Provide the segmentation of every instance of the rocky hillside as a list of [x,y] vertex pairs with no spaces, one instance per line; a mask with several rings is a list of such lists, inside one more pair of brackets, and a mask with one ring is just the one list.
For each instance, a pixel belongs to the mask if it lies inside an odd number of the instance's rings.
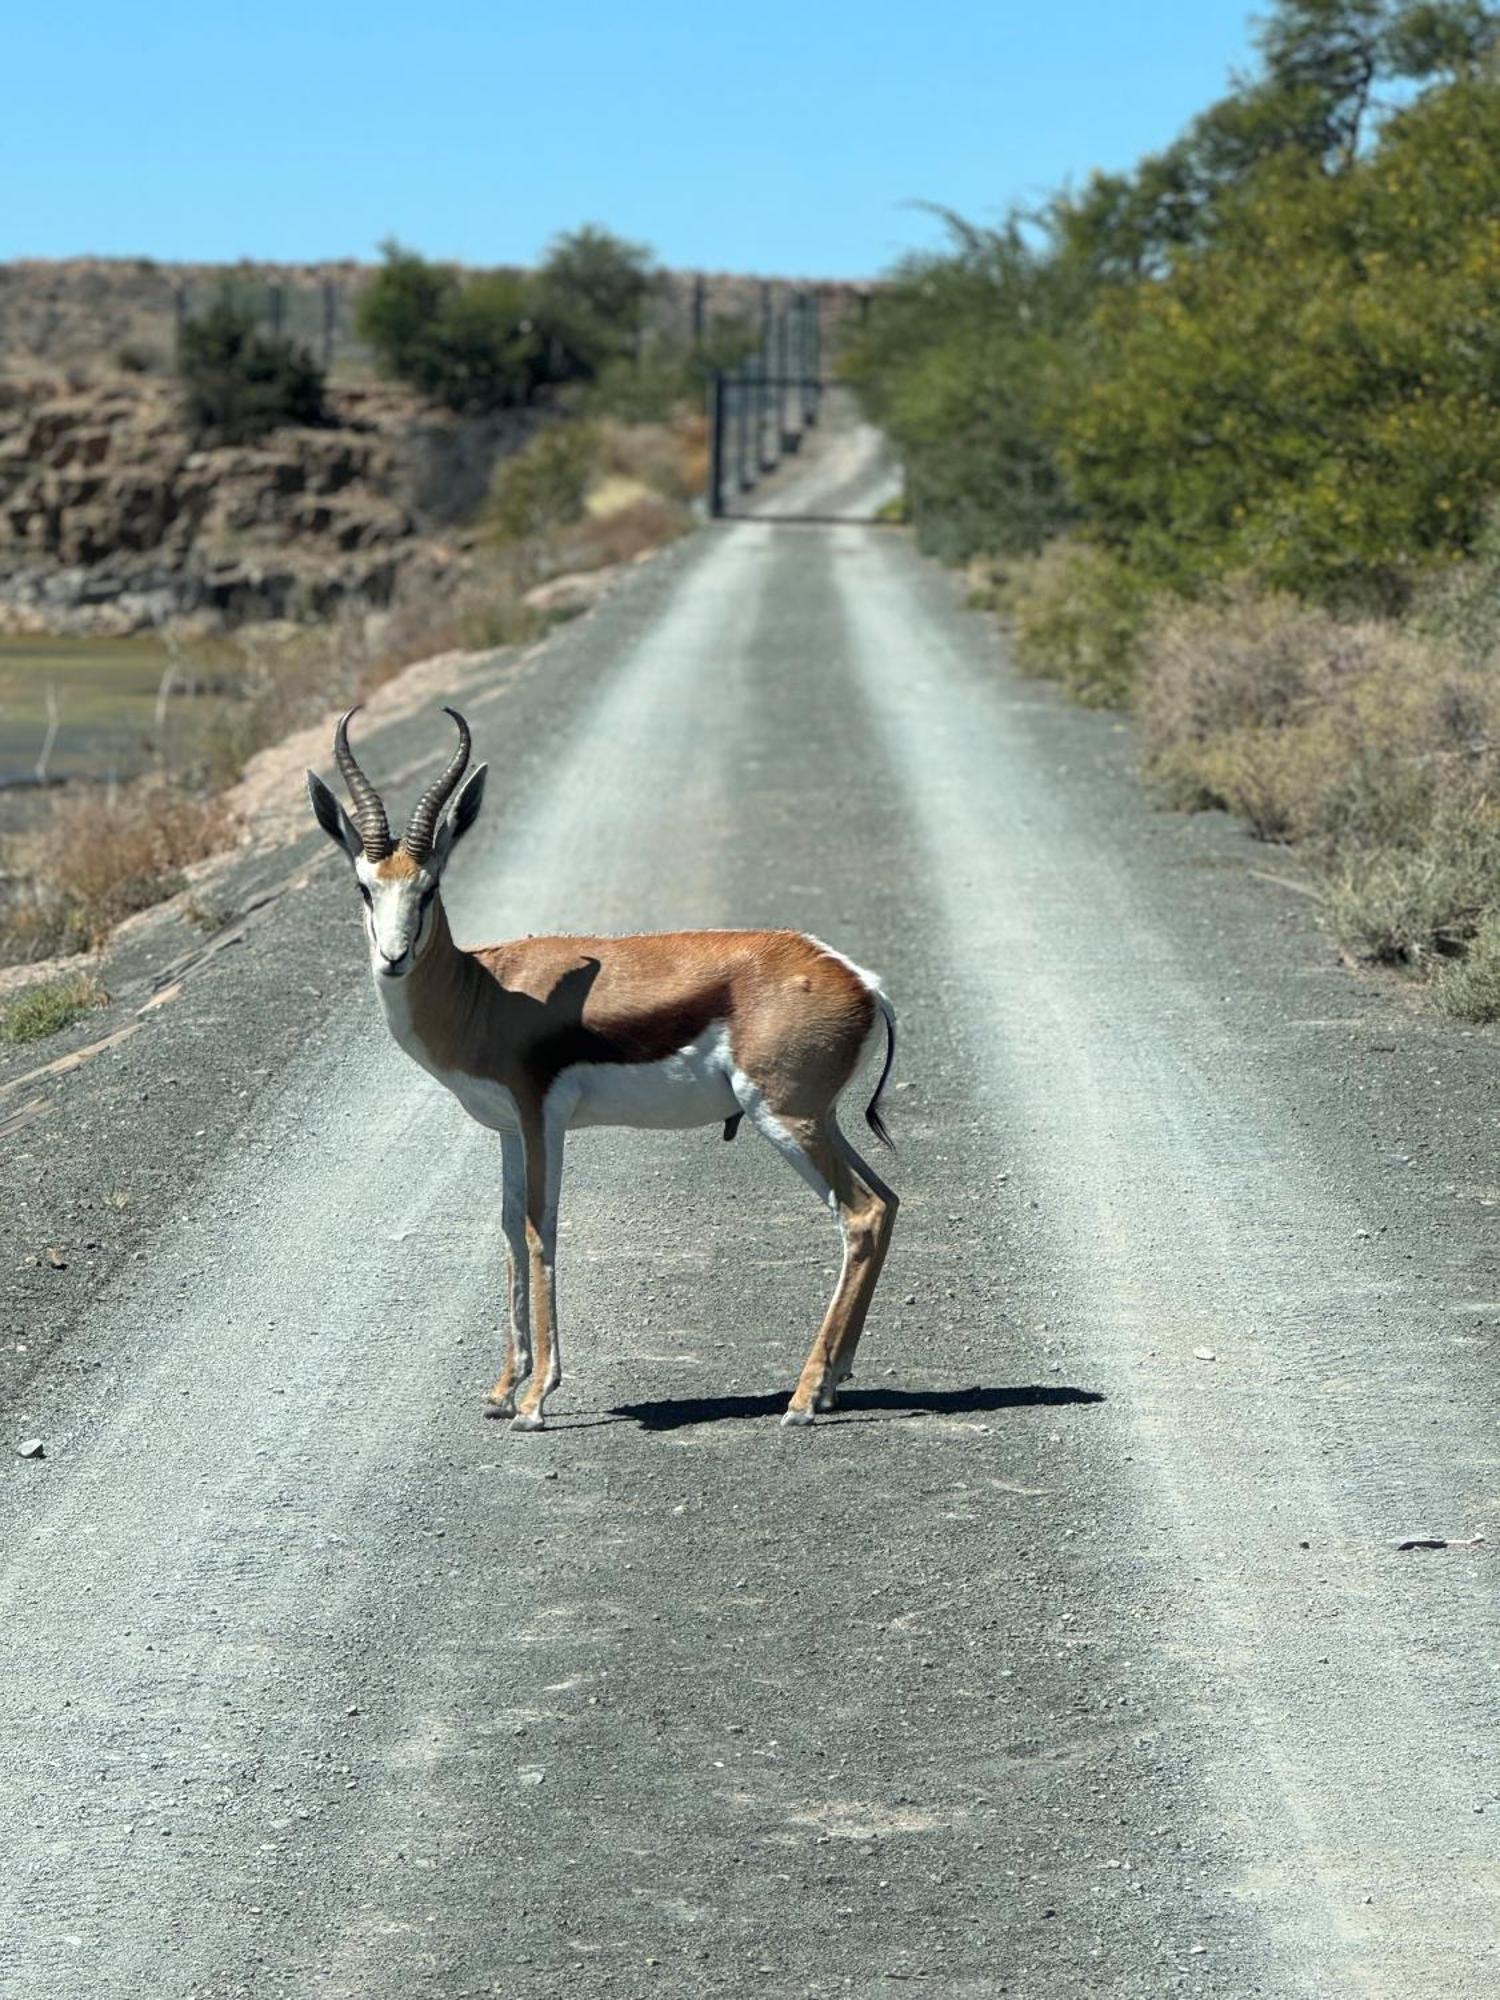
[[186,615],[207,626],[326,614],[347,600],[380,607],[408,575],[439,576],[458,559],[447,532],[471,514],[486,491],[496,457],[523,440],[533,420],[519,413],[465,420],[422,404],[405,391],[385,386],[334,390],[329,427],[279,430],[254,446],[197,447],[179,421],[175,383],[120,374],[94,382],[40,374],[0,379],[0,630],[124,633]]
[[[128,633],[172,616],[221,627],[253,619],[321,616],[347,602],[386,606],[406,580],[431,581],[460,561],[453,534],[483,499],[497,460],[530,435],[534,414],[460,419],[376,378],[354,330],[354,303],[372,267],[349,263],[302,266],[159,265],[146,259],[0,263],[0,630]],[[173,360],[180,324],[229,290],[265,324],[303,343],[329,371],[330,427],[279,430],[255,446],[201,448],[180,424]],[[755,321],[785,282],[673,273],[658,308],[663,328],[681,337],[720,314]],[[828,330],[860,305],[862,287],[817,286]]]

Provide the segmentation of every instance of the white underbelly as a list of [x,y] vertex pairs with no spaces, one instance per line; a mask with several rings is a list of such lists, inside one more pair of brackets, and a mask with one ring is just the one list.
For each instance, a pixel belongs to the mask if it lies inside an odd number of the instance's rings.
[[618,1125],[665,1129],[685,1128],[722,1121],[740,1110],[729,1080],[730,1063],[722,1030],[715,1030],[659,1062],[578,1065],[565,1072],[558,1082],[579,1093],[568,1120],[569,1126]]

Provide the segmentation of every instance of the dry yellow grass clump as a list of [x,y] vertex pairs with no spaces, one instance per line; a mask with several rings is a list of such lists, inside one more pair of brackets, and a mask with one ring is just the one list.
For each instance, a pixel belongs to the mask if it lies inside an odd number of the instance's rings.
[[6,856],[12,891],[0,911],[0,962],[19,963],[94,948],[121,920],[166,898],[184,886],[183,868],[221,846],[227,835],[222,816],[210,802],[186,796],[152,778],[117,788],[66,793],[53,800],[39,827],[14,839]]
[[1485,1019],[1500,998],[1500,686],[1490,665],[1448,637],[1406,622],[1340,619],[1322,609],[1241,586],[1204,603],[1159,607],[1138,639],[1137,705],[1147,777],[1167,803],[1222,806],[1244,817],[1262,839],[1312,842],[1322,868],[1330,920],[1345,945],[1358,956],[1443,973],[1438,995],[1449,1010]]

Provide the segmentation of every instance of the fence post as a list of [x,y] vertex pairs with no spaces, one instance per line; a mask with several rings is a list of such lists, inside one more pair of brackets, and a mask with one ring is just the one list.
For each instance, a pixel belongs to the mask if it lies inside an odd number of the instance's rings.
[[706,323],[706,280],[701,272],[694,277],[691,305],[691,338],[695,349],[703,345]]
[[735,375],[737,430],[737,471],[739,487],[743,491],[754,485],[755,477],[750,465],[751,419],[752,401],[750,367],[748,357],[738,365]]
[[817,423],[820,413],[822,365],[822,331],[821,318],[822,294],[815,289],[809,300],[810,311],[808,331],[811,361],[808,376],[811,383],[810,400],[806,421],[811,426]]
[[724,399],[725,378],[722,370],[715,370],[711,379],[710,402],[710,433],[708,511],[710,519],[720,518],[723,512],[722,485],[723,481]]
[[326,277],[323,281],[323,366],[325,373],[331,368],[334,348],[336,322],[337,296],[333,281]]
[[756,456],[758,471],[770,471],[775,466],[767,445],[769,427],[772,332],[772,311],[771,288],[769,281],[762,281],[761,337],[757,360],[757,423]]

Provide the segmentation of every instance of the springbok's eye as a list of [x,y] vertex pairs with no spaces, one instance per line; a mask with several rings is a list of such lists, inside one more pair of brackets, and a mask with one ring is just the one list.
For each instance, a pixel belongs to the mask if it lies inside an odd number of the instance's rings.
[[373,908],[373,901],[371,893],[367,885],[360,880],[357,885],[366,907]]

